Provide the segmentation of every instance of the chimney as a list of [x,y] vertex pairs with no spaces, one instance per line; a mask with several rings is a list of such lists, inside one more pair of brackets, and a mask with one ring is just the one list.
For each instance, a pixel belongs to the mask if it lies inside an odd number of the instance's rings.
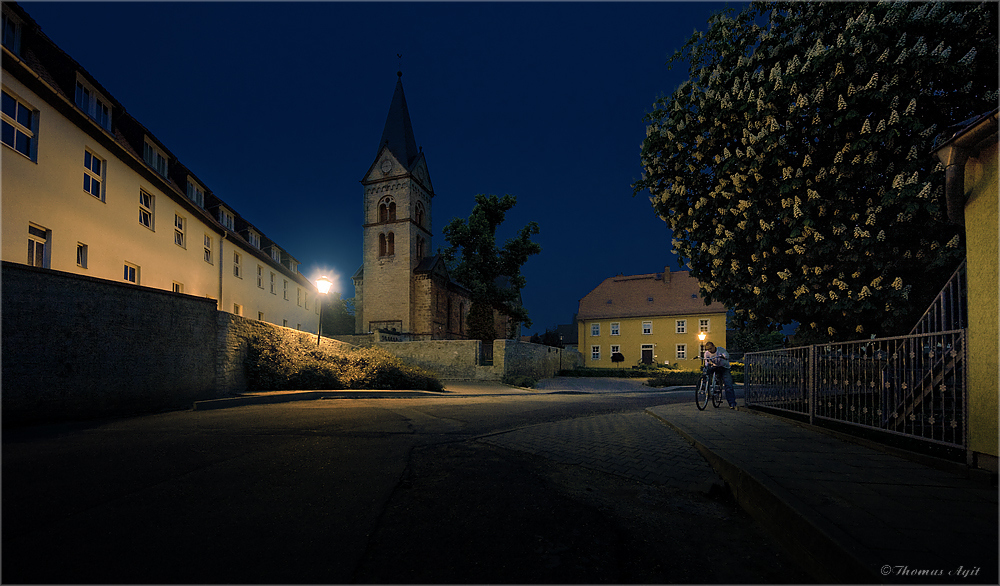
[[671,273],[670,268],[671,267],[667,266],[664,269],[663,276],[663,280],[664,284],[669,286],[671,278]]

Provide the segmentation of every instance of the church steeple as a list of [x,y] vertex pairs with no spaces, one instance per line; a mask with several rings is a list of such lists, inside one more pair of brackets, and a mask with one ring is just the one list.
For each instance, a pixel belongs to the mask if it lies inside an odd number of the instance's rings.
[[414,135],[401,80],[402,72],[398,70],[397,77],[398,77],[388,114],[376,155],[386,144],[395,157],[409,169],[419,154]]

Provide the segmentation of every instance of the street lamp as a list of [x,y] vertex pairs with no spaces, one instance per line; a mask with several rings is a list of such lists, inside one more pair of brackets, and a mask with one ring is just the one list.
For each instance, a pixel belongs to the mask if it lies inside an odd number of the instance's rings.
[[[325,276],[320,276],[316,283],[317,289],[320,295],[326,295],[329,291],[332,285],[332,281]],[[322,304],[323,300],[321,297],[319,300],[320,305],[319,312],[319,319],[317,331],[317,346],[320,345],[322,322]]]
[[702,331],[698,333],[698,338],[701,343],[702,348],[699,350],[703,353],[700,357],[700,358],[704,359],[704,352],[703,348],[704,344],[703,344],[706,338],[706,332]]

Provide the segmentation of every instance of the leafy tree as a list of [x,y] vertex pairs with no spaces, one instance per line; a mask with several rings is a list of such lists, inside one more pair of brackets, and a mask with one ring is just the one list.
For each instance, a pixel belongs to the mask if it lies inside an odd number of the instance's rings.
[[451,245],[441,252],[451,271],[452,277],[471,292],[471,301],[468,325],[471,337],[486,340],[494,339],[492,310],[496,309],[510,317],[514,323],[532,325],[527,312],[521,303],[520,293],[526,281],[519,271],[529,257],[542,251],[540,245],[530,239],[540,231],[536,222],[530,222],[518,231],[517,235],[506,242],[501,250],[496,246],[496,230],[504,220],[506,214],[516,203],[516,197],[511,195],[498,196],[478,194],[475,198],[476,203],[467,221],[457,217],[443,228],[444,239]]
[[558,331],[550,329],[546,329],[542,335],[536,333],[532,335],[530,342],[532,343],[559,348],[563,348],[563,344]]
[[339,293],[331,293],[323,303],[322,312],[322,335],[334,335],[355,334],[354,298],[341,298]]
[[673,250],[701,282],[704,297],[737,309],[736,328],[762,329],[797,320],[812,338],[839,339],[908,331],[964,255],[963,230],[946,223],[943,200],[944,168],[929,154],[955,124],[996,108],[998,83],[997,4],[881,2],[757,2],[732,18],[732,11],[711,17],[707,32],[696,32],[668,63],[688,63],[690,79],[654,104],[641,153],[644,177],[633,185],[634,194],[649,189],[653,207],[674,232]]

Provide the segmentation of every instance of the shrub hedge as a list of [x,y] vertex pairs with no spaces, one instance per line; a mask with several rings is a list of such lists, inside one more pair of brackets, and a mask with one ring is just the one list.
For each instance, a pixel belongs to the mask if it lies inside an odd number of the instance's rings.
[[359,348],[340,354],[304,343],[289,343],[276,335],[256,334],[248,339],[245,366],[248,390],[253,391],[284,390],[334,390],[338,389],[411,390],[442,391],[444,385],[429,371],[402,363],[397,357],[380,348]]

